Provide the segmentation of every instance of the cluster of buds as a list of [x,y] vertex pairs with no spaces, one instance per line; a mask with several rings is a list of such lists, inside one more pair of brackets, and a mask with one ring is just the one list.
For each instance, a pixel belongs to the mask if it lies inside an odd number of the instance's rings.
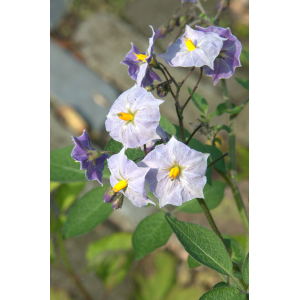
[[104,202],[107,203],[111,203],[113,209],[116,210],[121,208],[123,204],[124,195],[123,194],[119,192],[115,192],[114,189],[115,188],[109,187],[105,192],[103,198]]

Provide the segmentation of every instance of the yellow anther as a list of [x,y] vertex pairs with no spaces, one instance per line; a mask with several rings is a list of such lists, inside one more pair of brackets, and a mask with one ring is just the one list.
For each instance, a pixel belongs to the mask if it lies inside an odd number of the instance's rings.
[[136,54],[134,53],[136,56],[137,57],[136,60],[140,60],[146,62],[146,60],[145,60],[148,56],[144,54]]
[[123,180],[119,182],[113,187],[113,192],[118,192],[126,187],[128,186],[126,185],[128,185],[126,180]]
[[171,180],[172,181],[177,177],[180,171],[178,167],[173,167],[170,172],[169,177]]
[[184,37],[185,39],[185,43],[189,51],[191,51],[195,50],[196,47],[195,46],[190,38],[186,37]]
[[125,121],[128,121],[133,119],[133,115],[129,113],[127,113],[121,112],[117,114],[119,118]]

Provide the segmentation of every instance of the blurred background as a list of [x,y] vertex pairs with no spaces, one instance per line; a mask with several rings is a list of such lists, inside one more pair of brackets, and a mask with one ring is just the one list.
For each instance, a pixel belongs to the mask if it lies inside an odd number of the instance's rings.
[[[50,122],[51,150],[72,145],[71,135],[80,136],[84,128],[88,131],[96,148],[103,148],[109,139],[104,123],[110,107],[120,94],[133,86],[135,82],[128,76],[127,67],[120,63],[131,48],[130,42],[134,43],[141,52],[146,51],[152,32],[149,25],[157,29],[175,14],[184,14],[188,5],[180,6],[180,0],[50,0],[50,40],[51,54],[50,95],[51,115]],[[167,244],[136,262],[129,244],[126,254],[116,254],[112,257],[102,253],[101,258],[93,259],[91,247],[104,238],[115,237],[111,243],[125,243],[131,240],[131,235],[139,222],[148,215],[157,210],[153,207],[140,209],[133,206],[129,201],[125,200],[123,208],[112,213],[109,219],[87,234],[76,238],[70,238],[65,241],[66,249],[71,265],[79,275],[80,280],[93,299],[150,299],[154,300],[167,299],[197,299],[221,279],[217,273],[203,266],[189,269],[187,262],[188,255],[173,234]],[[248,209],[249,174],[249,110],[247,105],[236,119],[239,185],[246,208]],[[247,238],[229,187],[226,187],[223,202],[211,212],[221,233],[230,235],[237,239],[247,251],[248,246]],[[244,50],[249,51],[249,0],[231,0],[229,8],[221,14],[219,26],[230,27],[232,32],[241,42]],[[86,299],[73,281],[54,262],[51,266],[51,299]],[[248,96],[248,92],[233,77],[248,78],[249,68],[247,58],[241,55],[242,68],[237,68],[232,78],[227,80],[229,94],[234,104],[241,104]],[[217,105],[223,101],[220,82],[213,87],[212,78],[204,75],[197,90],[209,103],[209,112],[214,111]],[[174,101],[168,94],[160,108],[161,113],[175,124],[178,123],[174,107]],[[184,126],[190,133],[199,116],[191,102],[184,112]],[[162,39],[155,42],[154,53],[164,53],[169,43],[178,37],[179,27]],[[98,186],[98,182],[89,182],[83,185],[74,184],[69,204],[92,188]],[[177,216],[179,220],[197,223],[210,228],[204,215],[179,213]],[[63,198],[66,187],[51,183],[51,203]],[[187,87],[193,87],[199,76],[198,69],[188,79],[181,93],[182,102],[188,97]],[[201,1],[209,16],[216,14],[218,0]],[[177,81],[182,80],[189,70],[184,68],[168,68]],[[227,151],[226,132],[221,131],[219,136],[223,142],[221,148],[223,152]],[[223,114],[213,122],[228,124],[228,114]],[[205,143],[205,138],[197,134],[193,137]],[[215,172],[212,179],[221,180]]]

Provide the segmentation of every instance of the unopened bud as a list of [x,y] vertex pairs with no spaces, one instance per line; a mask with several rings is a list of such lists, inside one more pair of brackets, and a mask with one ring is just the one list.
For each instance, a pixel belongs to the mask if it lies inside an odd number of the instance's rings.
[[174,17],[172,18],[171,18],[168,24],[169,26],[169,31],[172,31],[176,25],[177,23],[178,17]]
[[123,203],[124,195],[121,193],[116,193],[116,195],[112,202],[111,203],[113,209],[116,210],[121,208]]
[[105,192],[103,197],[103,201],[107,203],[111,203],[114,199],[116,197],[117,193],[113,192],[113,188],[111,187],[109,187]]
[[164,97],[168,94],[169,90],[169,87],[167,82],[164,82],[158,85],[157,86],[156,91],[157,89],[157,95],[162,98],[163,97]]
[[186,23],[187,25],[187,21],[188,21],[186,16],[184,15],[182,15],[179,19],[179,25],[181,28],[185,27]]
[[168,33],[168,26],[164,25],[162,25],[157,31],[157,38],[162,39],[165,37],[166,33]]
[[220,0],[217,5],[217,9],[219,10],[221,9],[221,5],[223,5],[222,10],[223,11],[227,9],[229,5],[229,0]]

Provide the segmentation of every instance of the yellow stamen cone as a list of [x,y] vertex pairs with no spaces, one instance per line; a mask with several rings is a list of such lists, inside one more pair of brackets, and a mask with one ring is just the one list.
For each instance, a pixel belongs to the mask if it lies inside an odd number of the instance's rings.
[[196,47],[195,46],[190,38],[186,37],[184,37],[185,39],[185,43],[189,51],[191,51],[195,50]]
[[124,188],[128,186],[126,185],[128,185],[126,180],[123,180],[119,182],[113,187],[113,192],[118,192]]
[[140,60],[146,62],[146,60],[145,60],[148,56],[144,54],[136,54],[134,53],[136,56],[137,57],[136,60]]
[[119,118],[123,120],[128,121],[133,119],[133,115],[129,113],[127,113],[121,112],[117,114]]
[[170,172],[169,177],[171,180],[171,181],[175,180],[175,179],[178,175],[180,171],[178,167],[173,167]]

